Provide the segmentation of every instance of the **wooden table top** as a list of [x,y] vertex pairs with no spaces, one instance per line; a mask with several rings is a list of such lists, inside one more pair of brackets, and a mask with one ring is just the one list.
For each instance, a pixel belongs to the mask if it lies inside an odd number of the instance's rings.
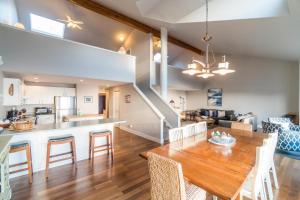
[[[141,155],[142,157],[147,158],[148,153],[151,152],[170,158],[182,164],[184,178],[191,183],[222,199],[236,199],[238,196],[241,188],[254,166],[255,165],[256,151],[256,147],[263,145],[263,139],[268,137],[267,134],[251,132],[241,130],[217,127],[204,133],[209,137],[202,138],[204,136],[194,136],[178,141],[170,143],[143,153]],[[217,131],[224,131],[230,134],[236,138],[236,144],[230,148],[219,146],[211,143],[206,140],[210,138],[212,131]]]

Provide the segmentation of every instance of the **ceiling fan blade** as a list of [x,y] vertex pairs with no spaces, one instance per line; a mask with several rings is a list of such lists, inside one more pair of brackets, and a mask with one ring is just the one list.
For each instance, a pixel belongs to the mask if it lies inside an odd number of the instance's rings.
[[78,24],[84,24],[84,22],[80,21],[73,21],[73,23]]

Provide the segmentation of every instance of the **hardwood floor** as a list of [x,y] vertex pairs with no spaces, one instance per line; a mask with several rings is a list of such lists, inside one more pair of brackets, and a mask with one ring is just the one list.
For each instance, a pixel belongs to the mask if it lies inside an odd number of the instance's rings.
[[[103,200],[110,199],[122,200],[129,199],[139,199],[143,200],[150,199],[150,188],[147,164],[145,160],[139,157],[139,153],[153,148],[160,145],[121,130],[116,128],[114,141],[115,147],[114,161],[113,166],[106,155],[100,156],[95,158],[94,168],[92,168],[90,161],[86,160],[78,162],[78,168],[76,174],[73,165],[68,165],[50,169],[48,182],[44,177],[44,172],[35,173],[33,179],[33,184],[29,185],[27,176],[16,178],[11,180],[12,194],[13,192],[12,200],[19,200],[32,199],[45,200],[60,199],[65,200],[69,199],[76,200],[94,200],[99,199]],[[300,200],[300,161],[278,156],[275,157],[280,187],[278,191],[274,190],[275,200]],[[209,195],[207,199],[212,199]]]

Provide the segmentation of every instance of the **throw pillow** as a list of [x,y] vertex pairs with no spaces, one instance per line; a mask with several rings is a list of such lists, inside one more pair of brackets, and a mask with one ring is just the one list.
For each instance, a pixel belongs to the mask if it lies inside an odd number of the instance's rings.
[[214,116],[214,110],[209,110],[209,116],[212,117]]
[[218,117],[225,117],[225,111],[223,110],[218,110]]

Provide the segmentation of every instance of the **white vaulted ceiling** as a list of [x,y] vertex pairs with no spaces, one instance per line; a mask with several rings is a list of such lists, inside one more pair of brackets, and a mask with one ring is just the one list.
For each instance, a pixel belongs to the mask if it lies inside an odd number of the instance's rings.
[[[300,0],[209,0],[209,32],[213,37],[212,46],[215,52],[230,54],[240,54],[248,56],[263,57],[291,61],[298,61],[300,58]],[[205,13],[204,0],[150,0],[93,0],[124,14],[149,25],[158,28],[164,26],[168,28],[169,34],[194,46],[203,49],[204,47],[201,39],[204,33],[204,27]]]

